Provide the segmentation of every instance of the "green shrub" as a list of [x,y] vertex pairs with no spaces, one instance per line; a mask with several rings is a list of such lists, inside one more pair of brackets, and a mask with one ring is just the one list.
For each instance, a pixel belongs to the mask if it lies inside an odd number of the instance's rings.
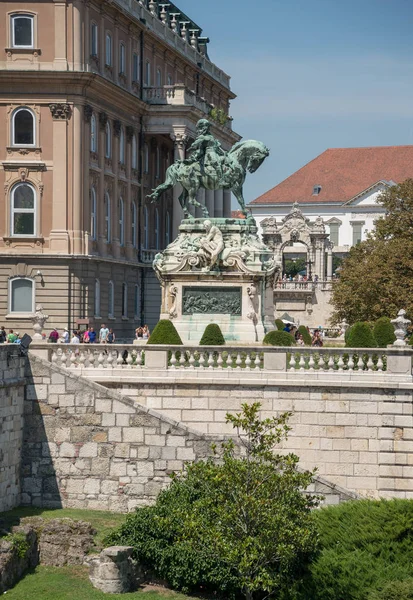
[[275,321],[275,325],[277,328],[277,330],[282,331],[284,330],[285,325],[281,319],[276,319]]
[[200,341],[200,345],[225,345],[225,340],[221,330],[218,324],[211,323],[207,325],[207,326],[204,332]]
[[263,344],[284,347],[295,345],[295,341],[293,337],[290,333],[284,331],[274,330],[267,333],[264,338]]
[[382,589],[374,591],[368,596],[368,600],[413,600],[413,578],[410,578],[403,581],[391,581],[384,585]]
[[346,347],[348,347],[348,342],[351,330],[351,327],[348,327],[345,332],[344,337]]
[[[304,600],[348,600],[393,600],[395,596],[387,595],[379,595],[397,582],[409,589],[405,580],[413,577],[413,502],[409,500],[374,501],[360,500],[322,509],[314,513],[320,541],[320,550],[318,555],[310,566],[310,576],[301,597]],[[397,596],[407,599],[412,596]]]
[[305,326],[301,325],[300,327],[299,325],[298,332],[302,335],[304,343],[304,344],[308,346],[311,346],[312,338],[310,334]]
[[396,339],[393,325],[388,317],[380,317],[375,323],[373,329],[373,334],[375,339],[377,343],[377,347],[385,348],[387,345],[392,344]]
[[353,348],[373,348],[377,347],[377,343],[375,339],[370,325],[366,322],[356,322],[352,327],[346,343],[346,347]]
[[182,345],[182,341],[173,323],[169,320],[165,319],[166,320],[160,320],[155,327],[148,341],[148,344],[177,345]]

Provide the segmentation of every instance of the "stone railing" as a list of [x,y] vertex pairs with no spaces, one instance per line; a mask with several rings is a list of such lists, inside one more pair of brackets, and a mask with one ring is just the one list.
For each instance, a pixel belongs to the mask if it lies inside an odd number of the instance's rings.
[[333,280],[306,281],[300,281],[278,280],[275,285],[274,289],[277,291],[314,291],[316,290],[331,291],[333,283]]
[[147,264],[152,264],[154,260],[156,254],[160,252],[160,250],[152,249],[142,249],[140,252],[140,258],[142,263]]
[[119,344],[108,345],[58,344],[32,344],[30,350],[57,365],[77,371],[88,376],[101,375],[109,376],[125,370],[156,373],[160,371],[172,374],[179,372],[191,373],[197,377],[213,373],[214,377],[221,378],[244,375],[249,378],[275,376],[296,377],[300,375],[310,378],[328,376],[335,378],[361,378],[382,377],[387,375],[407,377],[411,380],[413,351],[409,348],[398,348],[394,347],[371,349],[327,348],[298,347],[288,348],[260,346],[249,347],[227,346],[170,346]]

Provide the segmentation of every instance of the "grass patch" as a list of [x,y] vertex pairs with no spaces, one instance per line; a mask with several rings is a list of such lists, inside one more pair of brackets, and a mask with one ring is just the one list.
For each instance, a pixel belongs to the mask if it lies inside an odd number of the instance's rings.
[[106,594],[94,588],[88,579],[88,566],[49,567],[40,566],[33,572],[28,574],[13,588],[7,591],[7,600],[106,600],[114,598],[129,600],[192,600],[187,596],[175,593],[169,590],[144,588],[140,591],[126,594]]

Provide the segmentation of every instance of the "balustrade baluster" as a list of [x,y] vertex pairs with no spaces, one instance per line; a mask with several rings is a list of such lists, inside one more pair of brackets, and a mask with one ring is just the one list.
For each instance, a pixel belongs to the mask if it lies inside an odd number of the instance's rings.
[[89,366],[92,370],[94,368],[95,364],[95,352],[92,348],[92,350],[89,349]]
[[373,371],[374,363],[373,361],[373,357],[372,353],[369,352],[368,355],[367,366],[366,364],[367,369],[369,372]]
[[377,366],[377,370],[381,372],[385,371],[384,370],[384,363],[381,355],[378,356]]
[[200,351],[199,363],[199,367],[202,371],[203,370],[205,369],[205,365],[206,359],[204,351]]
[[338,369],[339,371],[343,371],[343,368],[345,364],[344,361],[343,354],[341,351],[339,355],[338,365]]
[[291,371],[295,371],[295,354],[292,352],[291,351],[289,364],[288,366]]
[[67,368],[67,363],[68,355],[66,349],[62,350],[62,352],[60,357],[60,361],[61,365],[63,368]]
[[77,358],[76,351],[72,350],[71,352],[70,359],[70,366],[71,368],[75,368],[77,366],[76,364]]
[[194,368],[195,360],[194,351],[191,350],[189,353],[189,367],[192,371]]
[[112,368],[112,364],[114,359],[114,356],[113,356],[111,351],[108,351],[107,354],[107,366],[108,368]]
[[122,352],[120,351],[118,351],[117,356],[116,363],[119,368],[122,368],[123,363],[123,359]]
[[349,356],[347,364],[348,368],[348,371],[354,371],[354,366],[355,366],[353,354],[350,353]]
[[180,368],[185,368],[186,356],[186,352],[183,350],[182,352],[181,350],[179,362]]
[[254,362],[255,368],[256,370],[260,370],[261,366],[261,357],[260,352],[257,352],[256,355]]
[[131,368],[132,363],[133,365],[133,359],[134,361],[133,355],[131,351],[128,351],[128,356],[127,354],[126,362],[128,367]]
[[58,356],[57,351],[53,350],[52,352],[51,359],[52,364],[57,364],[58,358]]
[[86,360],[86,357],[85,352],[82,351],[80,354],[79,359],[79,364],[80,368],[84,369]]
[[239,370],[241,369],[242,362],[241,353],[239,352],[237,353],[236,364],[236,369]]
[[315,369],[315,362],[314,353],[312,352],[310,352],[309,362],[308,363],[309,371],[314,371]]
[[328,370],[334,370],[334,358],[333,354],[330,354],[327,367]]
[[251,357],[250,352],[247,351],[247,355],[245,360],[245,364],[246,370],[250,371],[251,369]]
[[170,365],[171,369],[176,369],[177,360],[176,356],[176,352],[174,351],[172,351],[171,354]]
[[98,364],[99,368],[103,368],[105,359],[105,357],[102,351],[100,351],[98,357]]
[[306,363],[304,353],[305,352],[301,351],[299,353],[299,369],[300,371],[304,371],[305,369],[305,365]]
[[223,363],[222,364],[222,368],[230,368],[230,364],[228,364],[228,360],[230,359],[230,354],[226,351],[221,353]]
[[223,366],[223,364],[224,360],[222,355],[222,351],[219,351],[218,353],[217,364],[217,368],[221,370],[222,370]]
[[214,362],[213,352],[209,352],[208,350],[208,368],[213,370]]

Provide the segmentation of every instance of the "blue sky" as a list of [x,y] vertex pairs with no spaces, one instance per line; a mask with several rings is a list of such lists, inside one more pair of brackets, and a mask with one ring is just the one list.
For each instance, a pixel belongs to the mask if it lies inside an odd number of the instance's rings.
[[234,129],[245,138],[255,138],[267,144],[272,153],[257,173],[248,177],[245,187],[245,198],[249,202],[269,189],[329,147],[348,147],[413,144],[413,0],[176,0],[176,4],[203,28],[203,34],[210,37],[209,56],[232,77],[232,89],[239,96],[232,103],[231,114],[234,118]]

